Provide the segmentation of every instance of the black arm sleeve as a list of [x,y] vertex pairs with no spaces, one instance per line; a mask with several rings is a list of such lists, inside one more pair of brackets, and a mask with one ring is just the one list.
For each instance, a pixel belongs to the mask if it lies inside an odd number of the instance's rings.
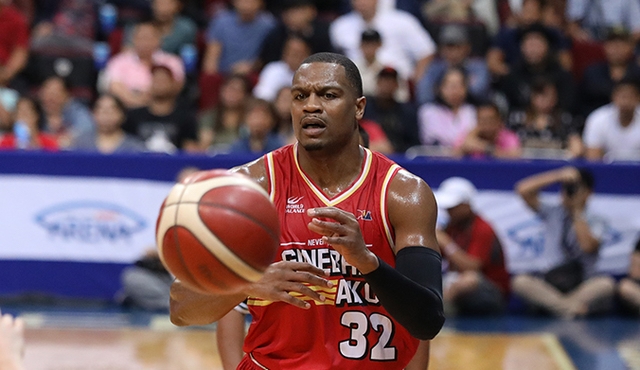
[[440,332],[445,320],[443,309],[442,288],[441,256],[433,249],[422,247],[406,247],[397,252],[395,269],[383,261],[379,259],[380,266],[372,272],[364,275],[365,280],[369,283],[382,305],[389,313],[395,319],[416,338],[423,340],[433,339]]

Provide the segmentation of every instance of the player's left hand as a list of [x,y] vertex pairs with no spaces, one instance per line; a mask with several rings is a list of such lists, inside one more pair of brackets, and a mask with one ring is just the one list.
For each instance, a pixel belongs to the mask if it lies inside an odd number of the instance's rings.
[[379,264],[377,257],[367,248],[363,239],[359,223],[353,214],[334,207],[311,208],[306,212],[312,219],[308,225],[308,229],[323,236],[323,240],[330,245],[342,255],[348,263],[355,267],[364,274],[368,273],[376,269]]

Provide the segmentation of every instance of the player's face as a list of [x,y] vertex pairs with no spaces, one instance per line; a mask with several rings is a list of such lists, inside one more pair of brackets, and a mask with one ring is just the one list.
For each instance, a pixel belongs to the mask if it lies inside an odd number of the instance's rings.
[[336,64],[316,62],[302,65],[295,74],[291,90],[292,96],[292,102],[291,111],[295,136],[302,147],[308,151],[337,148],[344,146],[358,136],[358,127],[357,120],[362,118],[366,101],[364,97],[357,97],[354,88],[349,84],[343,66]]

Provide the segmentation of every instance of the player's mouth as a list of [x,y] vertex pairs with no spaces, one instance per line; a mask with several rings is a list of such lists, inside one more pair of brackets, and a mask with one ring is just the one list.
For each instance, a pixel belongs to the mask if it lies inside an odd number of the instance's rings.
[[326,125],[324,121],[317,117],[310,116],[304,117],[301,121],[301,126],[302,130],[306,135],[311,136],[318,136],[326,129]]

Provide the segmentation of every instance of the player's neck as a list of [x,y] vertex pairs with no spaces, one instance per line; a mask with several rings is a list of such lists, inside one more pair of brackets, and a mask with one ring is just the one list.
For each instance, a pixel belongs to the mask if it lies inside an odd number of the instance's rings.
[[322,151],[318,151],[308,152],[298,146],[298,154],[300,166],[305,173],[327,196],[332,197],[340,193],[349,187],[360,175],[362,168],[362,164],[364,157],[364,150],[358,146],[350,145],[337,152],[334,150],[329,153]]

